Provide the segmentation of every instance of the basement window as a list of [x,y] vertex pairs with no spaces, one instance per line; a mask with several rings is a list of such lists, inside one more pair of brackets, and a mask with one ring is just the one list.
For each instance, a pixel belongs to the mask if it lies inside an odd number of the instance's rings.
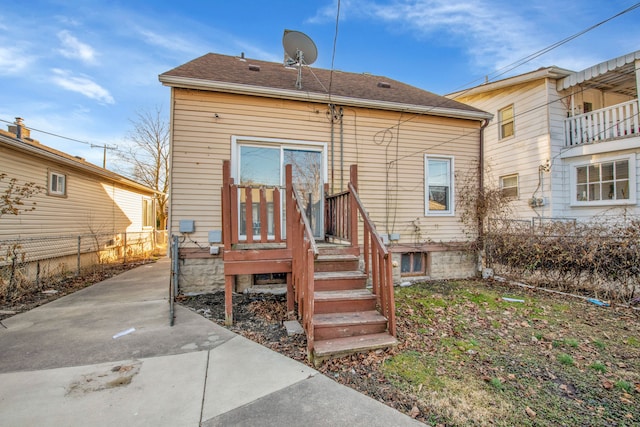
[[405,276],[416,275],[424,275],[425,269],[425,258],[424,253],[420,252],[409,252],[401,254],[401,275]]

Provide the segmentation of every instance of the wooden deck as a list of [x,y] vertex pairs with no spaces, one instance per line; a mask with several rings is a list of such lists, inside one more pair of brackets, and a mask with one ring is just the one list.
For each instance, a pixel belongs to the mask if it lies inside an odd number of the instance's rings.
[[[238,187],[230,176],[230,164],[226,160],[223,170],[224,184],[222,190],[225,291],[226,295],[226,323],[233,323],[232,295],[236,276],[242,274],[285,273],[287,285],[287,309],[296,311],[306,333],[309,358],[318,363],[330,357],[395,345],[395,311],[391,270],[391,259],[357,195],[357,169],[353,167],[348,191],[326,198],[325,229],[328,240],[341,243],[316,242],[304,212],[302,200],[293,187],[290,164],[286,168],[286,189],[259,187]],[[282,235],[280,205],[284,201],[286,217],[286,239]],[[365,225],[361,243],[358,239],[358,214]],[[364,261],[364,270],[359,269],[361,256]],[[373,285],[367,289],[368,280]]]

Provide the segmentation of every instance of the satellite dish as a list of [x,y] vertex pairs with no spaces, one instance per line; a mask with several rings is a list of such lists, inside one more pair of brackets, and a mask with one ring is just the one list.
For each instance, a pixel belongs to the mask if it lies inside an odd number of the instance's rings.
[[282,41],[285,52],[293,62],[289,65],[295,64],[300,65],[304,64],[309,65],[313,64],[317,58],[317,49],[315,44],[312,39],[302,32],[290,30],[285,30],[284,32]]

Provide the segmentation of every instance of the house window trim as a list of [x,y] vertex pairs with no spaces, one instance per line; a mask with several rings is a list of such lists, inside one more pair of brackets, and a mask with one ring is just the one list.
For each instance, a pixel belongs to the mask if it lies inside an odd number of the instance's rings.
[[[454,156],[446,155],[436,155],[424,154],[424,177],[424,210],[425,216],[433,217],[434,216],[455,216],[455,169]],[[429,199],[428,164],[430,159],[446,160],[449,161],[449,207],[447,211],[433,210],[433,211],[429,209]]]
[[519,200],[520,196],[519,187],[520,182],[519,181],[519,174],[517,173],[512,173],[514,174],[510,174],[504,175],[499,177],[499,181],[500,187],[501,192],[504,192],[505,188],[515,188],[513,187],[504,187],[504,179],[508,178],[512,178],[515,177],[516,181],[515,189],[517,193],[513,196],[504,196],[510,198],[510,199]]
[[[142,197],[142,218],[141,225],[143,229],[151,229],[155,228],[155,223],[156,219],[154,198],[150,197]],[[147,213],[145,211],[145,202],[149,203],[148,204],[150,210],[151,209],[150,216],[151,214],[150,220],[151,218],[151,225],[145,225],[147,217]]]
[[[428,254],[424,252],[418,251],[400,252],[400,273],[401,277],[418,277],[427,275]],[[402,272],[402,262],[405,255],[411,256],[411,261],[410,263],[412,267],[414,264],[413,258],[418,254],[421,258],[421,271]]]
[[[57,170],[53,169],[47,169],[47,195],[49,196],[63,198],[67,198],[68,178],[67,180],[68,175]],[[53,177],[54,175],[64,177],[64,188],[62,192],[52,190]]]
[[[515,108],[514,104],[510,104],[498,110],[498,131],[499,135],[498,136],[500,141],[516,137],[515,136]],[[513,129],[511,135],[504,136],[503,131],[503,126],[505,123],[502,117],[503,117],[502,113],[510,108],[512,112],[512,116],[509,122],[505,122],[507,123],[511,122]]]
[[[627,154],[629,155],[610,156],[598,158],[581,160],[569,163],[570,173],[570,207],[591,207],[614,206],[622,206],[637,205],[636,174],[637,167],[636,164],[636,158],[634,154]],[[618,161],[627,160],[629,169],[628,173],[629,177],[629,199],[611,200],[583,201],[577,200],[577,168],[587,166]]]

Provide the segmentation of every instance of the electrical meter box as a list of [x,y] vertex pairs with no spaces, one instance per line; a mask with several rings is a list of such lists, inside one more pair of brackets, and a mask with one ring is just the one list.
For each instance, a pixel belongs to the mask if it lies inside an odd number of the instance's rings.
[[179,223],[179,232],[182,233],[191,233],[195,232],[195,221],[193,220],[180,220]]

